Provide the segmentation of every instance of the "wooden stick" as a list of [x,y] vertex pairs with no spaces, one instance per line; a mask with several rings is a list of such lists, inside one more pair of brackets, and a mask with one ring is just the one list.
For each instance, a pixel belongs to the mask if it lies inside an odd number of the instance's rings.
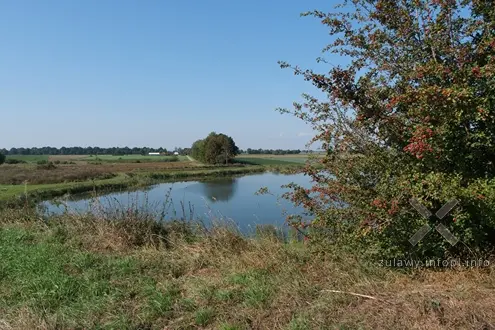
[[391,302],[378,298],[372,296],[360,294],[358,293],[349,292],[336,290],[320,290],[323,292],[339,293],[352,295],[355,296],[369,299],[381,301],[392,304],[391,303]]

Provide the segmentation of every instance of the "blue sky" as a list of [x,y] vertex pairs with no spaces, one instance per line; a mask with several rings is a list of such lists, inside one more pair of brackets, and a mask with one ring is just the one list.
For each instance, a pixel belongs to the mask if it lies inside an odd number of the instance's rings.
[[[315,61],[328,41],[327,30],[316,19],[299,17],[300,12],[313,9],[332,10],[333,1],[273,0],[234,1],[230,0],[103,0],[45,1],[5,0],[0,2],[0,110],[3,118],[0,132],[0,148],[42,146],[116,146],[187,147],[212,131],[221,132],[232,136],[240,148],[302,148],[309,139],[310,128],[296,118],[276,112],[277,107],[290,106],[302,93],[315,91],[311,85],[276,64],[281,60],[308,67],[316,67]],[[334,64],[340,59],[331,59]]]

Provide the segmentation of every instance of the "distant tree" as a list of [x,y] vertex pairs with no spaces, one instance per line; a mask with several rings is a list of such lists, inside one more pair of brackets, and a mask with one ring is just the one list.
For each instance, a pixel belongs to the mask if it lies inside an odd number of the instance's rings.
[[233,158],[239,153],[239,149],[231,137],[224,134],[218,134],[213,132],[208,135],[208,137],[202,140],[198,140],[191,146],[191,156],[199,161],[210,164],[226,164],[232,161]]
[[6,158],[6,156],[2,153],[0,153],[0,165],[4,163]]
[[195,159],[202,162],[204,161],[204,148],[205,140],[201,140],[201,139],[194,142],[191,148],[191,156]]

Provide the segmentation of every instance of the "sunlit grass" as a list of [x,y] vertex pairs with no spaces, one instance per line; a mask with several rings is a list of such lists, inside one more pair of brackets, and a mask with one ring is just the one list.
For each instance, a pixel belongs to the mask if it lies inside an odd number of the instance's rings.
[[[94,215],[63,215],[43,220],[31,210],[10,209],[0,212],[0,325],[8,329],[201,329],[408,329],[413,324],[426,329],[480,329],[494,323],[495,281],[490,268],[465,270],[397,272],[334,247],[283,241],[272,235],[246,237],[221,226],[206,229],[187,222],[155,223],[145,213],[117,212],[109,218],[100,218]],[[359,297],[353,293],[365,295],[372,298]]]

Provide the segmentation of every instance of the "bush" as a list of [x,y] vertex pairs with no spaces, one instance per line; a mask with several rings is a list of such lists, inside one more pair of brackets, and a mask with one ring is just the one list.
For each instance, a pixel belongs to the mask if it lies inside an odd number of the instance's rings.
[[[461,4],[457,1],[415,2],[378,1],[375,6],[363,0],[349,2],[356,9],[340,13],[308,12],[304,16],[314,16],[330,29],[332,41],[325,49],[351,60],[348,65],[331,67],[327,75],[281,63],[282,67],[292,69],[326,94],[325,101],[305,94],[303,102],[295,104],[294,110],[279,109],[284,113],[290,113],[312,125],[316,133],[314,139],[326,152],[325,159],[305,170],[317,182],[310,191],[292,184],[293,191],[287,197],[307,208],[316,218],[311,227],[322,229],[313,236],[355,245],[382,258],[410,256],[455,256],[488,252],[495,247],[495,114],[493,106],[495,98],[493,59],[495,55],[495,36],[491,27],[494,23],[495,11],[487,1]],[[424,217],[409,203],[413,197],[433,213],[455,198],[460,202],[442,220],[435,216]],[[442,223],[461,243],[452,245],[433,228]],[[434,230],[416,244],[411,244],[408,239],[425,224]],[[427,21],[418,22],[418,13],[429,12]]]
[[7,158],[5,161],[6,164],[23,164],[27,163],[26,161],[17,159],[11,159]]
[[6,159],[6,156],[5,155],[0,153],[0,165],[4,163]]
[[38,161],[37,166],[38,169],[51,170],[58,168],[52,163],[54,162],[50,162],[42,163],[45,161]]

